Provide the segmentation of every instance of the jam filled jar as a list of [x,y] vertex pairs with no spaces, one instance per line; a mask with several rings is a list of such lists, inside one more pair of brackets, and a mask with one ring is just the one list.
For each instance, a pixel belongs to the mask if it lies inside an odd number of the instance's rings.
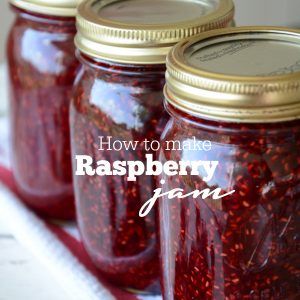
[[12,8],[17,16],[9,34],[7,49],[10,89],[12,142],[12,170],[19,193],[27,204],[41,214],[48,217],[66,219],[75,218],[72,180],[72,169],[70,152],[69,121],[69,109],[72,87],[79,63],[75,56],[74,36],[76,32],[75,19],[77,0],[44,1],[36,0],[11,0]]
[[[88,156],[95,166],[101,160],[111,164],[117,161],[145,161],[146,149],[141,145],[145,139],[151,141],[158,140],[168,119],[163,107],[163,87],[165,83],[165,62],[168,51],[181,39],[203,31],[219,27],[228,27],[233,18],[233,5],[230,1],[136,0],[127,1],[86,1],[79,6],[77,22],[78,34],[75,39],[82,67],[75,81],[74,99],[71,105],[71,136],[75,191],[78,221],[84,245],[101,274],[116,285],[134,292],[159,293],[158,279],[159,275],[158,244],[155,210],[145,218],[139,218],[139,210],[143,203],[150,198],[155,186],[155,177],[140,175],[134,181],[129,181],[125,175],[102,176],[95,174],[76,175],[78,168],[77,156]],[[137,143],[135,149],[113,148],[114,142],[119,146],[119,141]]]
[[159,185],[165,194],[159,201],[163,294],[165,300],[211,300],[272,299],[276,300],[299,299],[300,295],[299,207],[300,191],[300,32],[279,28],[247,27],[238,29],[227,29],[203,34],[180,43],[170,52],[167,61],[166,107],[171,117],[161,138],[162,148],[159,155],[161,163],[170,161],[187,164],[186,172],[161,176]]

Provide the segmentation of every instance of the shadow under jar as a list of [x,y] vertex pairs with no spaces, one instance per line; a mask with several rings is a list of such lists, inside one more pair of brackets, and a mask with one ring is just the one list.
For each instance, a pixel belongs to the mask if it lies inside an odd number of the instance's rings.
[[43,1],[15,1],[11,0],[12,8],[17,16],[9,34],[7,49],[10,90],[12,147],[12,170],[18,190],[24,201],[32,208],[44,216],[62,219],[73,219],[75,215],[75,207],[73,194],[69,128],[69,110],[72,88],[79,63],[75,56],[74,36],[76,32],[75,21],[76,1],[56,1],[55,3]]
[[[143,143],[146,139],[150,141],[159,139],[168,117],[163,107],[163,87],[165,83],[165,62],[166,56],[171,47],[182,38],[189,36],[193,33],[230,24],[233,17],[233,6],[231,1],[210,2],[206,4],[198,1],[172,1],[135,0],[131,1],[88,1],[79,6],[77,23],[78,27],[78,34],[75,40],[78,48],[78,56],[83,66],[77,77],[74,92],[74,99],[71,106],[71,133],[75,191],[78,221],[84,245],[102,275],[110,281],[121,287],[137,293],[160,293],[159,280],[158,240],[155,210],[145,218],[139,218],[139,211],[145,201],[152,197],[156,182],[154,177],[142,175],[137,177],[136,181],[128,181],[127,176],[76,175],[78,161],[75,156],[84,155],[91,157],[95,168],[97,161],[106,161],[111,164],[117,161],[146,161],[145,156],[148,153],[156,155],[154,151],[146,152]],[[136,150],[115,150],[107,145],[100,146],[101,139],[105,143],[110,139],[112,145],[115,141],[138,142]],[[179,30],[185,28],[189,30]]]
[[[223,30],[213,33],[206,33],[176,46],[169,55],[167,62],[166,107],[171,117],[162,136],[161,162],[173,161],[212,162],[218,163],[211,179],[207,179],[208,172],[201,165],[192,174],[192,168],[188,168],[187,175],[162,176],[162,192],[178,189],[188,197],[169,199],[165,196],[159,204],[160,223],[163,295],[166,300],[212,299],[217,300],[266,299],[298,299],[300,295],[299,209],[300,189],[300,73],[299,63],[300,33],[277,28],[253,28]],[[212,192],[219,188],[218,196],[229,195],[219,198],[208,193],[194,194],[208,189]],[[167,141],[176,141],[176,149],[167,148]]]

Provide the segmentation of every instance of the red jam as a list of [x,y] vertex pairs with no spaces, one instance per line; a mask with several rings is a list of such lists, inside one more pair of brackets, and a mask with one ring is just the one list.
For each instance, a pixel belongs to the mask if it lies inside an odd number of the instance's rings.
[[167,182],[163,187],[164,192],[180,187],[187,193],[208,188],[221,188],[223,193],[234,190],[235,194],[219,200],[196,198],[191,197],[173,200],[163,199],[160,203],[160,217],[164,299],[169,300],[213,299],[217,300],[226,299],[230,300],[253,299],[267,300],[300,299],[300,236],[299,212],[300,186],[300,121],[284,122],[269,124],[244,124],[209,121],[186,114],[168,105],[172,117],[165,130],[162,142],[173,140],[183,142],[195,137],[197,141],[211,141],[211,151],[161,151],[160,158],[162,162],[168,161],[203,160],[220,162],[212,181],[208,185],[198,176],[172,176],[164,178]]
[[69,137],[69,107],[72,86],[78,65],[75,55],[75,49],[73,41],[76,30],[74,18],[40,15],[26,11],[15,9],[16,19],[10,33],[7,48],[10,84],[11,117],[12,135],[12,168],[18,190],[27,204],[38,212],[48,217],[67,219],[74,218],[74,207]]
[[[146,155],[152,156],[156,161],[156,149],[147,152],[144,142],[158,140],[169,117],[163,107],[163,88],[165,83],[166,57],[171,47],[181,39],[210,29],[228,26],[232,21],[234,8],[231,0],[204,3],[200,1],[179,1],[158,0],[154,5],[152,0],[96,1],[88,0],[78,5],[77,23],[78,33],[75,40],[82,66],[75,83],[74,96],[71,107],[71,144],[74,167],[74,184],[78,222],[85,247],[101,273],[110,281],[123,288],[135,292],[155,294],[160,292],[159,282],[158,233],[156,217],[157,212],[153,210],[146,218],[139,217],[140,208],[151,198],[156,187],[156,178],[152,175],[140,175],[133,182],[121,171],[119,175],[103,171],[86,173],[78,170],[78,157],[85,156],[90,169],[101,169],[100,165],[104,162],[111,166],[118,162],[137,162],[146,164]],[[111,149],[108,144],[104,148],[101,139],[105,144],[109,139],[111,144],[138,144],[137,149]],[[89,165],[88,160],[94,162]]]
[[[167,120],[167,115],[164,111],[162,106],[165,65],[125,65],[95,60],[79,54],[83,65],[76,80],[74,100],[71,106],[71,135],[73,155],[90,155],[94,161],[105,160],[112,162],[119,160],[123,161],[136,160],[145,161],[145,146],[139,145],[136,151],[119,151],[99,150],[99,137],[112,137],[112,140],[139,141],[158,139]],[[122,287],[145,292],[158,293],[159,289],[158,279],[159,275],[158,246],[157,231],[155,219],[156,215],[155,210],[145,218],[139,218],[139,210],[143,203],[153,196],[153,191],[155,187],[155,178],[151,176],[139,176],[136,182],[128,182],[125,176],[75,176],[74,181],[77,205],[77,216],[83,240],[87,250],[101,273],[109,280]]]

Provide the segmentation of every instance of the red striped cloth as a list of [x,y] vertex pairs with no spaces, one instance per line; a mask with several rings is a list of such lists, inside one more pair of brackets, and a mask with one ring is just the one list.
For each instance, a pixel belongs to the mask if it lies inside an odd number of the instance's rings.
[[[92,274],[98,278],[102,285],[104,285],[117,299],[124,300],[138,300],[137,297],[115,287],[109,283],[103,278],[101,276],[93,264],[91,260],[85,250],[81,241],[80,241],[75,238],[64,229],[63,225],[59,226],[48,221],[44,220],[48,227],[55,235],[71,252]],[[16,190],[12,175],[10,171],[4,167],[0,166],[0,182],[7,186],[8,188],[18,196]]]

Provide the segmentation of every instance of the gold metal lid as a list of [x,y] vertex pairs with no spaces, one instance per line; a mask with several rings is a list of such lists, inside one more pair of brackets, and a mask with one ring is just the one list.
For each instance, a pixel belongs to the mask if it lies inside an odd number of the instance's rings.
[[77,8],[78,4],[83,0],[9,0],[11,4],[19,8],[38,13],[42,14],[58,16],[74,17],[76,16]]
[[234,6],[232,0],[108,0],[104,1],[94,0],[89,0],[79,5],[77,20],[78,33],[75,40],[77,47],[84,53],[94,57],[123,63],[146,64],[156,64],[165,63],[167,54],[174,45],[182,39],[196,34],[205,31],[218,28],[226,27],[232,22],[234,13]]
[[300,118],[300,31],[285,28],[269,27],[241,27],[208,32],[184,41],[175,46],[169,54],[167,60],[167,83],[165,89],[166,100],[174,106],[183,111],[203,117],[218,120],[251,123],[286,121]]

